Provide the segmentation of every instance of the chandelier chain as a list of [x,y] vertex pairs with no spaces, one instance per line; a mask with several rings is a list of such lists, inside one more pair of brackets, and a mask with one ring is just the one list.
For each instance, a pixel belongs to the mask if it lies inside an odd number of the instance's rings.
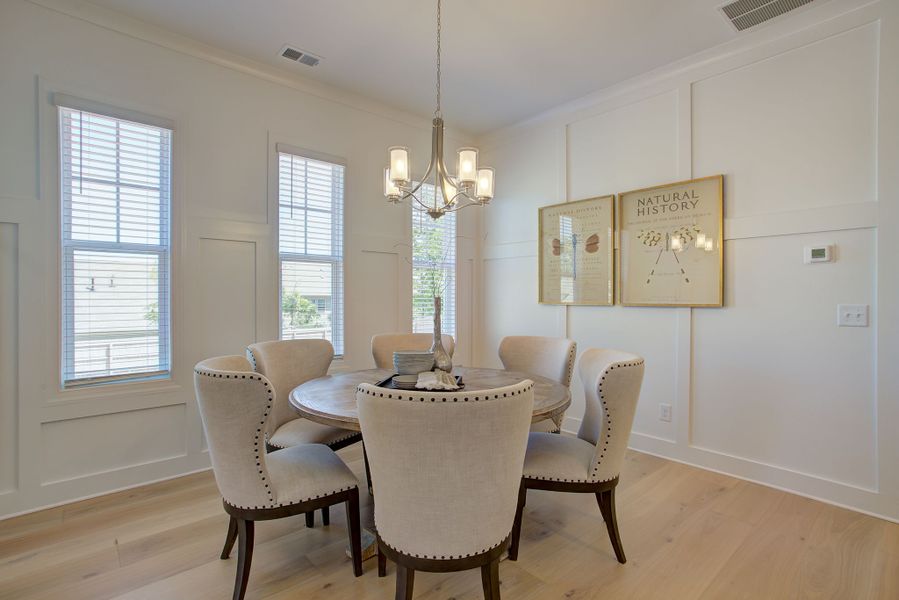
[[436,39],[437,43],[436,48],[436,72],[437,76],[436,81],[436,104],[435,117],[442,118],[441,103],[441,0],[437,0],[437,34]]

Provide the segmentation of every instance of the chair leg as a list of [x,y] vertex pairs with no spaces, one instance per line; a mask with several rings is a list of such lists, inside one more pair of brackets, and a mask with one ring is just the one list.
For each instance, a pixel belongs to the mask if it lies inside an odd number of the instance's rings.
[[516,561],[518,558],[518,554],[521,531],[523,512],[526,502],[527,489],[523,480],[520,485],[516,512],[512,530],[510,543],[508,551],[509,560]]
[[326,526],[330,525],[330,507],[326,507],[321,508],[322,525]]
[[312,511],[304,513],[305,517],[305,523],[307,528],[314,528],[314,511]]
[[373,490],[372,481],[367,453],[363,441],[363,451],[364,465],[366,474],[366,478],[369,495],[373,496]]
[[243,600],[246,592],[250,572],[254,542],[254,522],[241,519],[237,519],[238,539],[238,561],[235,585],[233,593],[233,600]]
[[348,491],[349,496],[345,504],[349,537],[354,574],[357,578],[363,574],[362,559],[359,495],[358,487]]
[[499,559],[499,557],[490,563],[481,567],[482,584],[485,600],[500,600]]
[[228,559],[238,535],[238,526],[236,517],[231,516],[224,546],[220,558],[223,560]]
[[615,489],[613,488],[605,491],[596,493],[597,501],[604,520],[606,524],[611,543],[615,552],[618,562],[623,564],[626,563],[626,559],[618,528],[615,501]]
[[397,600],[412,600],[414,581],[414,570],[397,563],[396,591],[395,598]]
[[385,554],[379,548],[377,553],[378,569],[378,577],[386,577],[387,572],[387,568],[386,564],[387,562],[387,558]]

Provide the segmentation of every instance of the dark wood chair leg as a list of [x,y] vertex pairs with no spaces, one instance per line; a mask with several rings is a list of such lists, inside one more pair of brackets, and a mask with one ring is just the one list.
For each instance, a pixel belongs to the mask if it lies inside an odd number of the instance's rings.
[[367,485],[369,494],[373,497],[373,489],[369,463],[366,450],[363,441],[363,454]]
[[232,550],[238,535],[238,526],[236,517],[231,516],[224,546],[220,558],[223,560],[228,559]]
[[307,528],[313,528],[314,526],[314,511],[310,511],[305,513],[305,523]]
[[386,562],[387,564],[387,558],[385,554],[379,548],[377,553],[378,567],[378,577],[386,577],[387,571]]
[[326,507],[321,508],[322,525],[326,526],[330,525],[330,507]]
[[346,510],[347,520],[354,574],[357,578],[363,574],[362,559],[359,495],[358,487],[348,491],[349,496],[345,504]]
[[414,570],[397,563],[396,592],[395,597],[396,600],[412,600],[414,581]]
[[481,566],[482,583],[485,600],[500,600],[499,559],[497,558],[488,564]]
[[521,531],[523,512],[526,502],[527,489],[523,481],[519,488],[518,502],[509,545],[508,555],[510,560],[515,561],[518,559],[518,554]]
[[623,548],[618,528],[615,501],[615,487],[608,490],[596,493],[597,501],[604,520],[606,524],[609,536],[618,562],[623,564],[626,563],[626,558]]
[[243,600],[246,592],[250,572],[254,542],[254,522],[242,519],[237,519],[238,539],[238,561],[235,585],[233,593],[233,600]]

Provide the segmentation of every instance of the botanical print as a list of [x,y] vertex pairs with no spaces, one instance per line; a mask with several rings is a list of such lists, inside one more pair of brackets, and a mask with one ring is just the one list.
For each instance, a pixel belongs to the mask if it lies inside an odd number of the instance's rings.
[[619,242],[619,299],[624,305],[722,306],[722,235],[722,175],[620,194],[618,210]]
[[540,302],[554,304],[572,304],[609,305],[614,302],[613,289],[613,253],[614,195],[549,206],[540,208],[540,231],[539,250],[540,272]]

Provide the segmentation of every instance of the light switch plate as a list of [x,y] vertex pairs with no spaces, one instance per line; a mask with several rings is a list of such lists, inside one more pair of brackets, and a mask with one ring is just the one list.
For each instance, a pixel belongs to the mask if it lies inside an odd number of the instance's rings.
[[667,422],[671,422],[672,418],[672,404],[662,403],[659,406],[659,420]]
[[838,317],[837,324],[841,327],[868,327],[869,305],[842,304],[838,306]]

